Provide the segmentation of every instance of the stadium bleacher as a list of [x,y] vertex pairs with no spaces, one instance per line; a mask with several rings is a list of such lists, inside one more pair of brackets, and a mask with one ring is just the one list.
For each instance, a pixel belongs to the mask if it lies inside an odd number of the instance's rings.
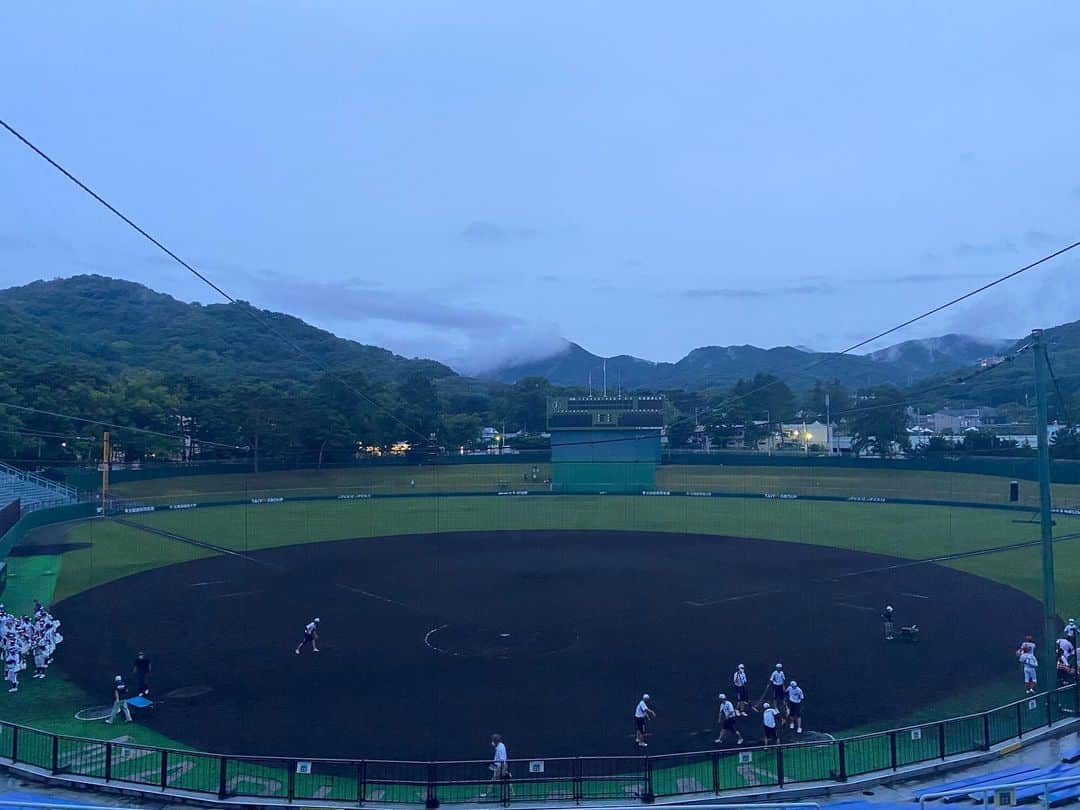
[[73,488],[14,467],[0,463],[0,508],[19,498],[23,513],[42,508],[76,503],[78,499],[77,491]]

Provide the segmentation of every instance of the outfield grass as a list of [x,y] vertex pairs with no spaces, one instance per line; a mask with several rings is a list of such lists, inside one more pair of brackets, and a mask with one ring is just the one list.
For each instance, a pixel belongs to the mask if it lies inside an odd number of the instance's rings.
[[[417,466],[336,469],[321,471],[285,471],[245,475],[234,474],[181,477],[117,484],[111,490],[119,496],[151,500],[189,498],[202,502],[264,496],[268,494],[325,495],[351,491],[374,493],[489,492],[504,489],[548,490],[549,464],[538,465],[535,481],[532,474],[533,464],[497,464]],[[996,476],[923,471],[816,467],[768,467],[705,465],[667,465],[657,468],[657,489],[676,491],[717,491],[751,494],[774,492],[845,497],[852,495],[1008,504],[1009,479]],[[1080,485],[1054,484],[1053,493],[1056,506],[1080,506]],[[1020,481],[1020,504],[1034,507],[1038,506],[1038,487],[1034,481]]]
[[[955,507],[775,499],[547,495],[542,497],[424,497],[404,499],[291,501],[128,515],[130,521],[241,551],[330,540],[421,533],[500,529],[627,530],[729,535],[814,544],[920,559],[1039,539],[1039,528],[1018,511]],[[206,502],[250,497],[374,493],[488,492],[504,489],[546,489],[547,466],[541,465],[536,483],[531,480],[531,465],[501,465],[387,468],[166,479],[119,485],[114,491],[129,497]],[[659,468],[657,487],[664,490],[732,492],[755,496],[765,492],[841,496],[853,495],[1007,504],[1008,481],[998,477],[924,472],[807,468],[683,466]],[[88,588],[144,570],[210,556],[213,552],[104,519],[74,524],[68,538],[91,546],[63,555],[11,559],[12,575],[5,598],[13,608],[35,597],[62,599]],[[72,720],[73,708],[104,702],[51,675],[49,680],[15,695],[5,705],[5,719],[67,733],[106,738],[113,727]],[[1040,599],[1041,577],[1039,549],[1032,547],[942,563],[1013,586]],[[912,723],[981,710],[1014,697],[1014,684],[994,684],[911,714]],[[1064,615],[1080,614],[1080,538],[1056,544],[1059,611]],[[834,753],[810,747],[793,754],[788,766],[809,774],[827,770]],[[851,770],[874,770],[882,752],[869,744],[849,750]],[[708,766],[695,762],[667,772],[663,779],[705,784]],[[183,747],[134,724],[122,730],[141,744]],[[722,780],[726,788],[747,785],[747,770],[725,757]],[[1055,506],[1080,504],[1080,486],[1055,486]],[[1057,536],[1080,531],[1080,518],[1058,515]],[[1021,503],[1035,505],[1037,487],[1021,481]],[[596,780],[596,794],[617,790],[609,780]],[[761,764],[759,778],[768,779],[769,763]],[[921,742],[904,742],[917,755]],[[969,734],[960,724],[950,734]],[[202,765],[183,780],[195,778]]]
[[[239,551],[329,540],[405,534],[499,529],[628,530],[728,535],[807,543],[916,559],[966,552],[1038,539],[1038,528],[1015,511],[954,507],[746,498],[608,496],[437,497],[407,499],[291,502],[158,512],[127,516],[134,523],[172,532]],[[73,526],[70,539],[90,543],[91,547],[66,554],[56,589],[57,600],[137,571],[212,555],[213,551],[163,539],[111,521],[90,521]],[[944,564],[1009,584],[1037,598],[1041,597],[1041,567],[1038,547],[954,560]],[[1056,547],[1060,610],[1064,613],[1080,613],[1080,541],[1062,539]],[[1080,531],[1080,517],[1058,516],[1058,535]]]

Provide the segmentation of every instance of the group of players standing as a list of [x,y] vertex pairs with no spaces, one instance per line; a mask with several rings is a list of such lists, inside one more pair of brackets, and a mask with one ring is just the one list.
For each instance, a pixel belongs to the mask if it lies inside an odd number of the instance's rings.
[[[742,745],[746,740],[737,725],[738,717],[749,717],[751,712],[761,712],[764,742],[766,746],[778,743],[780,730],[786,721],[790,730],[798,734],[803,734],[802,713],[805,693],[795,680],[788,680],[782,665],[778,661],[759,700],[761,704],[760,709],[750,700],[748,678],[744,664],[739,664],[732,677],[735,698],[734,703],[723,691],[718,695],[719,707],[717,722],[720,731],[713,743],[723,744],[729,736],[734,736],[737,745]],[[645,693],[634,710],[635,728],[635,742],[638,747],[647,747],[647,722],[657,714],[649,705],[650,695]],[[771,690],[772,703],[764,700]]]
[[35,600],[32,617],[24,615],[20,617],[10,613],[0,604],[0,646],[3,652],[5,679],[9,686],[8,692],[17,692],[19,688],[18,673],[27,668],[28,659],[34,662],[33,678],[44,679],[58,644],[64,639],[59,631],[60,621],[51,615],[39,601]]
[[[1077,645],[1080,640],[1080,629],[1074,619],[1070,617],[1055,644],[1056,656],[1056,671],[1058,684],[1061,685],[1074,682],[1077,677]],[[1034,694],[1037,687],[1037,673],[1039,664],[1036,654],[1036,646],[1032,636],[1028,635],[1020,644],[1016,652],[1017,658],[1022,668],[1026,695]]]

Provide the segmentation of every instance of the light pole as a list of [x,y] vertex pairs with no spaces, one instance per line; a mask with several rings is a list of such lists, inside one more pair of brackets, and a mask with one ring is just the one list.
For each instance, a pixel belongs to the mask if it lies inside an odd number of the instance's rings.
[[1047,429],[1047,394],[1046,387],[1047,367],[1046,348],[1042,341],[1043,330],[1037,328],[1031,334],[1035,369],[1037,424],[1037,440],[1043,587],[1044,629],[1044,672],[1056,672],[1056,604],[1051,502],[1051,470]]

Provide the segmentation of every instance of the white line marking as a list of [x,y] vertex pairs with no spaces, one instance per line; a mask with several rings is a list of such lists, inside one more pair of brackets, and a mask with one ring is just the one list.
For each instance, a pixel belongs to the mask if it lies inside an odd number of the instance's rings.
[[414,609],[409,605],[396,600],[349,585],[339,582],[338,586],[342,588],[366,597],[411,610]]
[[877,608],[859,605],[843,602],[834,602],[834,605],[869,612],[877,612]]
[[425,634],[424,641],[425,645],[434,651],[440,653],[460,657],[460,654],[452,651],[445,650],[431,643],[430,638],[436,633],[450,626],[449,624],[444,624],[430,630]]
[[772,589],[727,597],[711,601],[700,602],[685,600],[684,604],[694,607],[710,607],[725,603],[739,601],[759,597],[779,594],[787,592],[787,589]]
[[187,587],[202,587],[212,585],[223,584],[227,581],[223,580],[216,580],[214,581],[208,581],[192,583]]
[[930,599],[930,597],[923,595],[914,593],[902,592],[900,595],[913,598],[924,599]]

